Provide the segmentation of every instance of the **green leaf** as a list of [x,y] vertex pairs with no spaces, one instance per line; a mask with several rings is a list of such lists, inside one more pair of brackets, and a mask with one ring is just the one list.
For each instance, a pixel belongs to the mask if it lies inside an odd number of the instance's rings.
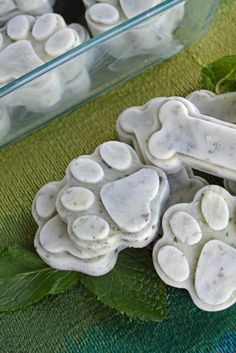
[[149,251],[144,249],[129,249],[120,253],[117,265],[115,267],[109,274],[101,277],[90,277],[83,275],[81,277],[81,281],[85,287],[91,291],[105,304],[132,318],[143,320],[161,321],[166,318],[167,310],[165,295],[165,287],[163,283],[159,278],[154,270],[151,255]]
[[72,272],[55,270],[45,265],[45,264],[38,256],[36,252],[32,252],[17,246],[15,246],[0,254],[0,311],[7,311],[16,310],[30,305],[38,301],[44,297],[51,294],[55,294],[63,292],[77,282],[80,274]]
[[236,91],[236,55],[230,55],[232,56],[227,56],[220,59],[214,62],[203,68],[201,72],[203,83],[206,89],[218,93],[223,93],[227,92]]

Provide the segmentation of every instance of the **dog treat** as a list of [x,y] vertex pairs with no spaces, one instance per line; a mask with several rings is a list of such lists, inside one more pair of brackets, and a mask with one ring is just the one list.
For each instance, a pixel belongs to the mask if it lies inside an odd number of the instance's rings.
[[54,5],[55,1],[56,0],[5,0],[1,0],[0,5],[0,26],[2,26],[11,18],[15,16],[20,14],[25,13],[36,16],[41,15],[45,13],[53,12],[52,6]]
[[[114,40],[110,40],[106,46],[109,53],[111,55],[118,58],[125,58],[145,53],[149,50],[160,52],[173,42],[173,32],[178,26],[184,15],[184,3],[183,3],[176,6],[165,13],[155,16],[145,23],[137,25]],[[102,33],[138,14],[161,2],[160,0],[145,1],[145,2],[139,0],[133,1],[126,1],[119,0],[115,1],[104,1],[100,2],[92,1],[84,1],[87,8],[86,15],[85,15],[88,26],[92,34],[95,35]],[[123,47],[127,48],[124,53]]]
[[[217,95],[212,92],[205,90],[200,90],[191,93],[187,98],[190,101],[199,109],[200,113],[211,116],[218,119],[235,124],[236,124],[236,93],[233,92],[222,94]],[[225,179],[224,184],[225,187],[232,195],[236,196],[236,183],[233,181]]]
[[33,203],[33,215],[39,226],[35,239],[35,247],[42,259],[52,267],[83,272],[91,275],[98,276],[108,272],[113,268],[116,262],[118,252],[127,247],[134,247],[139,248],[144,247],[153,241],[157,234],[161,215],[169,195],[169,186],[165,173],[153,166],[143,165],[133,149],[126,144],[114,141],[110,141],[99,146],[91,156],[82,156],[72,161],[67,169],[65,179],[60,183],[49,183],[39,191]]
[[117,127],[121,140],[126,142],[131,141],[145,157],[145,160],[159,167],[169,173],[174,173],[186,166],[190,167],[218,176],[231,179],[236,180],[235,150],[236,126],[232,124],[204,115],[200,114],[195,106],[184,98],[172,97],[167,99],[163,98],[154,99],[146,105],[142,107],[136,107],[130,108],[123,112],[117,122]]
[[[64,53],[88,39],[88,32],[79,24],[67,26],[64,20],[59,14],[49,13],[36,18],[28,15],[20,15],[13,18],[0,30],[0,85],[2,86],[34,69]],[[83,89],[87,94],[90,84],[90,80],[85,68],[85,64],[84,59],[79,60],[74,60],[68,64],[65,64],[50,72],[36,79],[35,82],[28,84],[10,95],[5,97],[4,102],[9,105],[14,106],[22,105],[26,106],[28,110],[38,112],[54,105],[65,96],[64,92],[68,89],[70,93],[75,88],[75,95],[79,93],[83,94]]]
[[199,90],[193,92],[189,95],[186,98],[197,107],[201,114],[207,115],[230,123],[236,123],[236,93],[232,92],[223,94],[219,94],[217,95],[212,92],[205,90]]
[[200,190],[196,195],[192,203],[175,205],[169,208],[164,215],[162,224],[164,236],[155,244],[153,252],[153,260],[155,268],[159,276],[169,285],[180,288],[184,288],[188,290],[195,304],[200,308],[207,311],[218,311],[229,307],[235,303],[236,297],[236,240],[235,236],[236,222],[236,197],[231,196],[223,187],[210,185]]

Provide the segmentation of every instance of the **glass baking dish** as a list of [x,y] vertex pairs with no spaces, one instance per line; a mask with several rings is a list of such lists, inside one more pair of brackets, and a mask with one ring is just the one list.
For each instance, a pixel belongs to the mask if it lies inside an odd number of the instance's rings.
[[19,139],[59,116],[67,112],[149,68],[171,57],[200,38],[205,32],[221,0],[167,0],[134,18],[128,20],[113,28],[88,40],[64,54],[0,88],[0,148]]

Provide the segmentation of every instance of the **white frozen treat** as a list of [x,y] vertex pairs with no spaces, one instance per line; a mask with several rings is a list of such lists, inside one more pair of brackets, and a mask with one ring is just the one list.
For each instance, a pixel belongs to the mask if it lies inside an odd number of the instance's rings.
[[202,114],[211,116],[218,119],[225,121],[225,122],[236,123],[236,93],[232,92],[223,94],[219,94],[217,95],[212,92],[205,90],[199,90],[193,92],[186,97],[189,101],[195,105]]
[[140,0],[120,0],[120,4],[124,13],[125,13],[126,17],[129,18],[136,16],[162,2],[162,0],[144,0],[146,1]]
[[[72,269],[92,275],[101,275],[111,270],[116,262],[118,252],[128,247],[142,248],[151,243],[157,235],[161,215],[169,194],[169,185],[165,174],[156,167],[143,165],[133,149],[129,146],[123,143],[115,141],[110,141],[99,146],[91,156],[82,156],[72,161],[67,169],[65,179],[60,183],[49,183],[38,192],[33,203],[33,215],[39,226],[35,241],[36,248],[40,256],[52,267],[63,269]],[[75,258],[72,264],[63,257],[66,252]],[[97,270],[95,264],[98,264]]]
[[[236,124],[236,93],[232,92],[223,94],[219,94],[217,95],[212,92],[205,90],[201,90],[197,91],[194,91],[186,98],[190,101],[197,107],[202,114],[208,115],[221,120],[235,124]],[[233,181],[225,179],[224,184],[225,188],[232,194],[236,197],[236,183]]]
[[[42,65],[47,62],[65,53],[89,38],[88,31],[78,24],[73,24],[67,26],[62,16],[52,13],[48,13],[38,17],[26,15],[19,15],[12,18],[0,31],[0,85],[2,86]],[[69,95],[76,96],[87,94],[90,87],[90,79],[86,71],[85,64],[85,57],[82,56],[62,65],[46,74],[39,77],[4,98],[4,102],[8,105],[13,106],[17,106],[21,105],[26,106],[28,111],[40,112],[53,106],[59,102],[62,98],[66,101]]]
[[[173,37],[172,33],[176,29],[183,18],[184,14],[184,3],[182,3],[161,14],[155,16],[119,35],[118,38],[109,41],[106,45],[109,55],[122,59],[155,51],[155,52],[160,53],[167,47],[173,45]],[[92,34],[95,35],[102,33],[125,21],[131,17],[135,16],[140,13],[161,2],[160,0],[145,1],[116,0],[118,1],[98,1],[86,2],[87,11],[85,15],[88,26]],[[175,47],[180,44],[175,42]]]
[[36,16],[41,15],[45,13],[53,12],[52,6],[54,5],[55,1],[53,0],[1,0],[0,3],[0,26],[3,26],[8,20],[17,15],[25,13],[28,14]]
[[130,108],[123,112],[117,122],[117,127],[121,140],[130,142],[131,141],[143,155],[145,160],[161,168],[170,174],[177,172],[185,166],[191,167],[214,175],[231,179],[236,180],[235,150],[236,132],[236,126],[232,124],[201,114],[194,105],[184,98],[172,97],[168,98],[160,98],[152,100],[146,105],[142,107],[136,107]]
[[210,311],[217,311],[225,309],[234,304],[236,300],[236,239],[235,235],[236,225],[236,197],[231,196],[225,189],[219,186],[210,185],[203,188],[196,195],[192,203],[177,204],[169,208],[164,215],[162,224],[164,236],[156,242],[153,251],[153,260],[155,268],[159,276],[169,285],[179,288],[184,288],[188,290],[195,304],[203,310]]

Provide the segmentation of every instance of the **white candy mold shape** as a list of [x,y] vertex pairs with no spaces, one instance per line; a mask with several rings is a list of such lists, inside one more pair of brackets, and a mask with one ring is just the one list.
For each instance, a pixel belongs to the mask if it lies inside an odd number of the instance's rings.
[[173,97],[169,98],[158,98],[151,101],[142,107],[134,107],[128,109],[122,113],[117,122],[117,129],[121,140],[127,142],[132,142],[136,149],[141,152],[147,162],[154,164],[170,174],[177,172],[185,166],[191,167],[220,177],[236,180],[236,169],[235,158],[236,148],[235,144],[236,138],[236,126],[232,124],[201,114],[193,104],[184,98]]
[[32,209],[33,216],[39,227],[36,234],[34,241],[35,248],[40,257],[50,266],[55,269],[81,272],[93,276],[100,276],[105,274],[112,270],[117,260],[118,253],[112,251],[104,256],[100,256],[90,257],[83,254],[79,249],[75,248],[70,239],[67,230],[67,224],[63,222],[57,213],[55,204],[57,196],[61,189],[65,186],[66,181],[65,179],[60,182],[52,182],[45,185],[37,194],[33,202]]
[[[161,215],[169,194],[169,188],[167,179],[164,173],[155,167],[143,165],[135,152],[129,145],[115,141],[109,141],[98,147],[93,155],[86,157],[80,157],[70,163],[66,174],[67,184],[58,195],[57,202],[57,211],[60,216],[68,225],[68,232],[72,242],[80,248],[87,252],[103,254],[112,249],[116,249],[120,246],[144,247],[154,240],[156,235]],[[102,223],[106,222],[107,234],[101,236],[81,235],[79,230],[83,228],[80,222],[86,221],[89,227],[89,220],[92,215],[100,219]],[[75,207],[73,203],[81,200]],[[82,173],[83,167],[86,172]],[[90,175],[86,175],[88,170]]]
[[[76,270],[92,275],[101,275],[108,272],[115,265],[118,253],[126,247],[144,247],[153,241],[157,234],[161,215],[169,195],[169,186],[165,173],[153,166],[142,165],[134,150],[126,144],[114,141],[110,141],[99,146],[91,156],[82,156],[72,161],[67,169],[66,176],[61,184],[50,183],[40,190],[33,203],[33,214],[39,226],[35,241],[35,246],[40,256],[52,267],[61,266],[58,256],[62,256],[66,252],[80,260]],[[99,271],[91,271],[85,265],[90,261],[99,261],[103,264]],[[50,238],[54,224],[59,224],[55,226],[54,239]],[[63,224],[63,238],[57,229],[62,229]],[[67,266],[64,261],[62,267]],[[64,241],[61,246],[61,237]],[[48,257],[44,257],[47,252]]]
[[[197,107],[201,114],[205,114],[224,121],[236,124],[236,93],[232,92],[223,94],[219,94],[217,95],[212,92],[205,90],[199,90],[192,93],[186,98],[191,102]],[[224,187],[232,194],[236,197],[236,183],[233,181],[225,179],[224,182]]]
[[[0,86],[3,86],[12,80],[16,79],[25,74],[69,50],[87,40],[89,36],[87,31],[80,24],[74,24],[67,26],[62,16],[53,13],[49,13],[38,17],[23,15],[16,16],[7,22],[7,24],[0,31]],[[3,99],[6,104],[13,106],[24,105],[29,110],[35,112],[41,111],[55,105],[61,100],[67,90],[71,91],[74,87],[78,88],[75,94],[81,92],[87,94],[90,84],[90,80],[86,71],[85,62],[81,59],[79,63],[75,60],[44,75],[38,78],[34,83],[26,85],[14,93],[14,99],[12,99],[12,95]]]
[[196,195],[192,203],[186,204],[180,204],[170,207],[164,215],[162,224],[164,236],[155,244],[153,251],[153,260],[155,268],[158,274],[164,282],[174,287],[187,289],[195,305],[201,309],[207,311],[219,311],[227,308],[234,304],[236,299],[236,198],[232,196],[222,187],[211,185],[200,190]]
[[33,0],[35,1],[29,0],[1,0],[0,5],[0,26],[2,26],[10,19],[15,16],[20,14],[25,13],[32,15],[37,16],[47,13],[53,12],[52,6],[54,5],[55,1],[56,0]]
[[[164,14],[161,14],[152,18],[144,24],[140,24],[126,33],[122,34],[114,40],[110,40],[106,47],[109,53],[116,58],[122,59],[146,53],[152,51],[162,52],[163,48],[173,43],[173,32],[177,27],[183,18],[184,14],[184,3],[171,9]],[[160,3],[160,1],[150,1],[142,5],[140,1],[132,2],[123,1],[111,2],[105,1],[91,4],[88,8],[85,15],[88,26],[92,34],[95,35],[102,33],[123,22],[129,18],[128,13],[132,17],[138,14],[142,8],[142,12],[151,7],[150,3],[154,5]],[[122,49],[125,46],[130,49],[124,54]]]
[[[197,191],[198,191],[209,183],[206,180],[194,174],[191,168],[187,167],[180,170],[172,174],[167,174],[167,176],[170,188],[170,195],[168,201],[166,205],[166,209],[171,206],[177,203],[188,202],[192,201]],[[144,106],[140,110],[140,123],[142,118],[141,115],[146,113],[146,120],[143,120],[142,131],[145,136],[145,139],[148,139],[149,134],[149,130],[153,128],[152,132],[156,131],[155,130],[155,116],[154,114],[155,106],[160,104],[162,101],[168,98],[155,98],[149,102]],[[124,132],[121,128],[119,121],[117,123],[117,129],[121,140],[125,142],[133,145],[141,160],[145,163],[150,163],[146,156],[143,148],[139,144],[138,140],[136,136],[132,136]],[[140,124],[137,120],[137,126]]]

